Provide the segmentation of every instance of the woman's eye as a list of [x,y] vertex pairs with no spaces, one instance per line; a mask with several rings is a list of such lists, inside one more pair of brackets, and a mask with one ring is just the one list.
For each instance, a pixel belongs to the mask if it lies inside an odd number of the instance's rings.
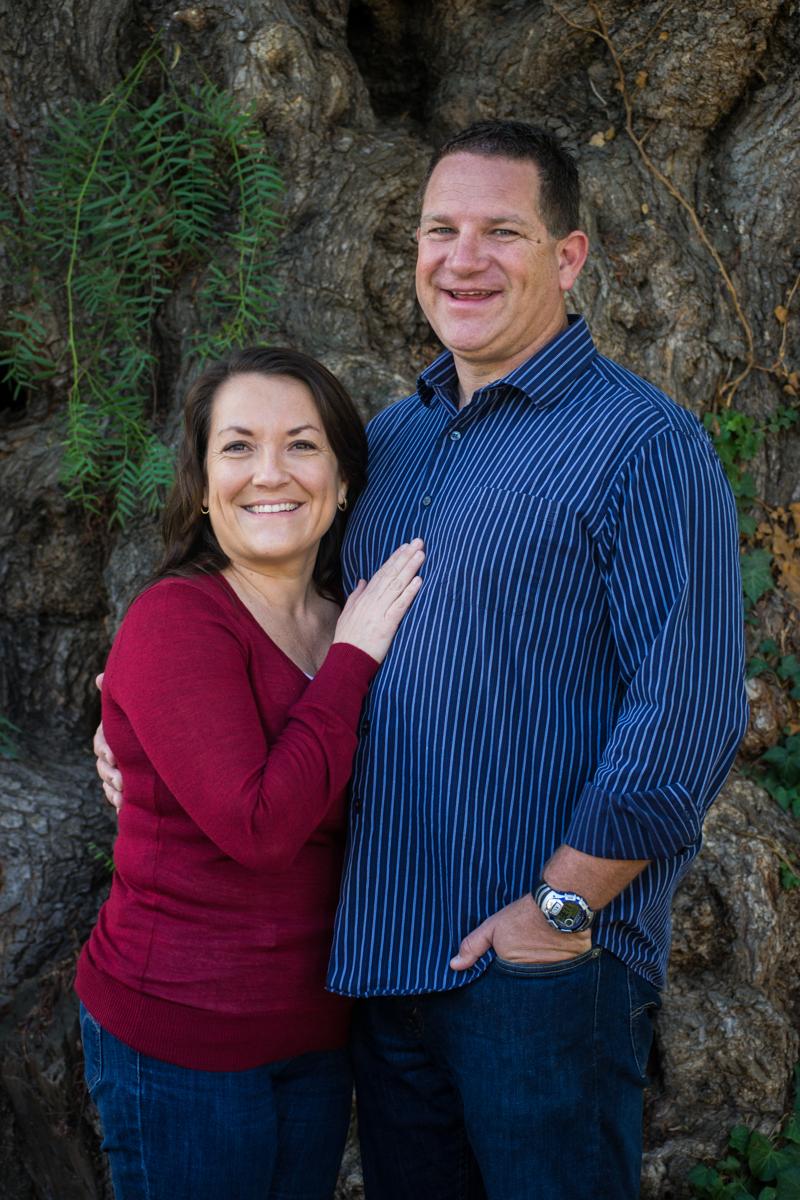
[[223,452],[237,452],[246,451],[248,448],[247,444],[243,442],[232,442],[223,447]]
[[296,441],[291,444],[291,449],[308,450],[312,450],[317,449],[313,442],[305,441]]

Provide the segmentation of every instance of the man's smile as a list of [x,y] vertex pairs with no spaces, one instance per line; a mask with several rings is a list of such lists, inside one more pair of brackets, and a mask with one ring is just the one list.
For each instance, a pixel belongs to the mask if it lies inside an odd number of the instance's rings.
[[480,301],[500,294],[497,289],[457,289],[443,288],[442,290],[455,301]]

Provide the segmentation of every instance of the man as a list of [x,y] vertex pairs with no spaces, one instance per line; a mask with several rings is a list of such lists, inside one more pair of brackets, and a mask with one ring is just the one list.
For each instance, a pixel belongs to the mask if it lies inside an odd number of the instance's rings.
[[394,546],[417,535],[426,541],[425,582],[367,699],[354,774],[349,844],[329,977],[331,989],[359,997],[353,1041],[366,1191],[371,1200],[628,1200],[639,1193],[642,1095],[654,1012],[667,965],[671,894],[700,845],[702,819],[730,766],[746,722],[735,509],[714,451],[698,422],[652,386],[599,355],[583,320],[566,315],[564,299],[584,265],[589,242],[578,226],[578,179],[573,161],[549,134],[516,121],[488,121],[466,129],[435,154],[426,183],[418,232],[417,292],[422,308],[447,351],[421,374],[415,394],[380,413],[370,425],[370,482],[352,514],[343,555],[347,585],[371,574]]

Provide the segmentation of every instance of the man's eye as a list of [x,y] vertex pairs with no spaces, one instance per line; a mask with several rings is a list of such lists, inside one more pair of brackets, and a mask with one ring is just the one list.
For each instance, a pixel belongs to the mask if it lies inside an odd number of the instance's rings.
[[454,231],[452,227],[442,226],[432,227],[426,231],[428,235],[451,235]]
[[504,228],[494,229],[493,233],[497,236],[504,237],[514,237],[518,236],[518,232],[514,230]]

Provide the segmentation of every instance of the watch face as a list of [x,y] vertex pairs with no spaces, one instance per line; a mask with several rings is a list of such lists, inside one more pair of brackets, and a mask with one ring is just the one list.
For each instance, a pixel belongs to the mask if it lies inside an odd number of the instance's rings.
[[583,914],[580,906],[573,902],[569,901],[564,901],[561,905],[560,910],[557,915],[557,921],[565,928],[570,929],[582,920]]
[[583,911],[578,903],[551,895],[546,904],[547,911],[546,915],[552,919],[560,929],[568,931],[582,924],[584,917]]

